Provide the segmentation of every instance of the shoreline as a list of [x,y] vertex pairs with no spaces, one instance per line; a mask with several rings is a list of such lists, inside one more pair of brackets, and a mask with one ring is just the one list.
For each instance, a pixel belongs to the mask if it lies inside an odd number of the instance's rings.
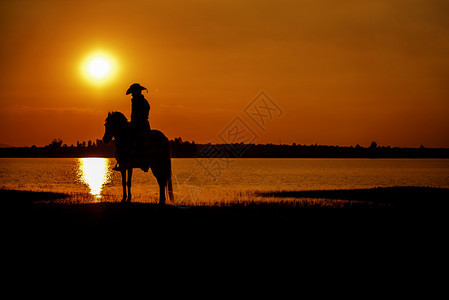
[[[292,207],[300,207],[294,200],[306,199],[337,200],[344,200],[371,203],[374,207],[379,204],[404,205],[413,204],[413,205],[429,203],[429,200],[433,205],[444,204],[449,197],[449,188],[418,186],[393,186],[389,187],[360,188],[350,189],[314,190],[290,190],[268,191],[248,191],[248,194],[269,199],[290,199],[290,201],[241,201],[237,199],[210,205],[201,204],[192,206],[199,207],[219,207],[240,206],[242,207],[258,205],[267,206],[265,205]],[[30,204],[40,202],[54,202],[58,204],[65,205],[57,201],[76,198],[92,198],[91,194],[25,190],[10,189],[4,187],[0,189],[0,197],[3,199],[0,205],[13,205]],[[106,201],[101,200],[94,203],[114,203],[112,195],[105,195]],[[81,202],[79,200],[77,204],[95,204],[91,202]],[[142,203],[133,201],[132,204],[139,203],[144,205],[152,203]],[[76,204],[68,202],[67,205],[76,205]]]

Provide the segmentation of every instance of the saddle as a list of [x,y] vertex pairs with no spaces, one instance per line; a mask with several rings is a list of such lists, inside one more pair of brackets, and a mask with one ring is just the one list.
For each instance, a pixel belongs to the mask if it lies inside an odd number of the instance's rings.
[[131,144],[130,155],[132,162],[133,167],[141,168],[144,172],[148,172],[150,166],[149,163],[149,156],[150,134],[151,130],[147,130],[140,132],[135,132]]

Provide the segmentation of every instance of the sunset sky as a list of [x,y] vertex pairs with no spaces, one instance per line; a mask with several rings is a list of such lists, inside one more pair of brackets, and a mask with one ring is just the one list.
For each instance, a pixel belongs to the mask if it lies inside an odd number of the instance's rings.
[[[137,82],[148,88],[149,94],[144,94],[151,104],[150,121],[152,128],[161,130],[171,139],[178,137],[199,143],[220,142],[219,134],[238,116],[257,136],[255,143],[283,143],[368,146],[374,140],[380,145],[420,147],[449,147],[449,0],[267,0],[127,1],[0,0],[0,143],[15,146],[42,146],[59,137],[68,145],[81,141],[100,139],[104,132],[104,121],[109,111],[122,111],[129,119],[131,110],[131,97],[124,94],[131,84]],[[262,130],[245,114],[244,109],[263,90],[283,112],[282,116],[271,119]],[[87,71],[94,57],[107,60],[106,79],[98,79]]]

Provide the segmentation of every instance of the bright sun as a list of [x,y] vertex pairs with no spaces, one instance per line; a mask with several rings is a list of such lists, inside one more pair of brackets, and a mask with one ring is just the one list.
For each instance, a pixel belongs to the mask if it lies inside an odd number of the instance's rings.
[[94,77],[94,78],[101,79],[108,75],[111,70],[111,66],[110,62],[106,59],[102,57],[94,57],[88,64],[87,69],[90,75]]
[[117,65],[113,57],[106,53],[102,51],[98,51],[93,53],[85,59],[82,65],[82,72],[87,80],[94,84],[102,84],[112,78],[117,69]]

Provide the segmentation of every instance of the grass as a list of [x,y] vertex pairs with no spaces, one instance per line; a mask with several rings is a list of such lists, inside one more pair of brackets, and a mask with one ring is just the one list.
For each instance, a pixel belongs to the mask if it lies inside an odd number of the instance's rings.
[[133,242],[143,249],[156,248],[169,240],[177,245],[173,248],[182,251],[196,244],[207,249],[212,239],[220,245],[240,245],[244,243],[274,241],[283,243],[287,241],[300,241],[305,245],[314,245],[318,242],[329,248],[344,243],[358,247],[361,238],[372,244],[374,239],[388,246],[406,235],[414,241],[418,235],[426,239],[430,236],[440,239],[446,235],[446,198],[449,189],[410,187],[381,188],[349,190],[256,192],[262,200],[241,201],[252,194],[245,194],[235,201],[214,202],[210,205],[181,207],[169,205],[160,207],[154,203],[134,202],[129,205],[120,204],[119,199],[112,197],[106,202],[93,203],[90,194],[69,194],[45,192],[19,191],[0,189],[0,217],[3,239],[10,245],[25,243],[23,250],[45,243],[55,248],[62,241],[88,248],[93,243],[110,242],[110,252],[117,244],[126,245]]
[[[88,204],[97,203],[120,202],[122,196],[111,194],[102,194],[100,199],[86,192],[72,192],[66,193],[43,191],[21,190],[15,190],[9,189],[2,187],[4,188],[0,188],[0,205],[10,205],[17,206],[31,204],[51,204],[49,203],[67,205]],[[135,202],[152,203],[157,203],[157,200],[155,196],[148,196],[144,197],[143,195],[135,194],[133,198]]]
[[34,203],[42,201],[51,202],[66,199],[70,197],[70,195],[65,193],[61,193],[38,191],[33,191],[11,190],[2,188],[0,191],[0,198],[2,199],[0,203],[3,205],[21,205]]
[[[235,201],[220,200],[207,204],[182,208],[175,206],[160,207],[152,202],[152,198],[137,199],[130,205],[122,205],[118,196],[108,195],[98,203],[93,203],[96,199],[85,193],[62,193],[19,191],[0,189],[0,232],[5,260],[21,271],[37,262],[43,264],[36,270],[52,270],[48,265],[55,265],[74,274],[90,271],[97,279],[102,261],[116,278],[124,274],[114,271],[121,266],[137,266],[142,270],[152,272],[156,263],[160,263],[171,272],[176,269],[168,265],[183,266],[183,261],[193,264],[185,270],[202,270],[198,266],[204,264],[212,269],[223,270],[224,266],[232,266],[233,271],[248,267],[248,261],[252,261],[259,267],[269,270],[270,266],[286,265],[289,269],[293,261],[299,261],[301,273],[306,263],[313,265],[313,269],[323,273],[324,267],[333,262],[341,262],[344,270],[350,270],[351,263],[358,267],[366,267],[368,262],[389,264],[389,259],[395,259],[391,265],[396,266],[399,257],[406,258],[407,266],[414,268],[420,256],[428,264],[429,257],[435,257],[436,249],[441,249],[447,235],[446,209],[442,208],[449,189],[403,187],[352,190],[312,191],[248,192],[231,195],[236,197]],[[145,260],[150,261],[150,268],[140,268]],[[75,266],[82,266],[81,272],[72,272]],[[422,247],[430,250],[426,255],[422,251]],[[61,273],[54,273],[65,280]],[[21,262],[26,268],[19,268]],[[393,206],[387,203],[400,203]],[[67,264],[73,261],[73,266]]]
[[351,203],[355,202],[368,204],[374,206],[436,206],[447,206],[449,197],[449,189],[445,188],[410,186],[395,186],[393,187],[381,187],[362,189],[319,190],[287,191],[267,191],[269,192],[256,191],[254,194],[261,197],[284,198],[299,199],[306,198],[339,200],[348,201]]
[[[350,189],[328,190],[271,191],[237,192],[227,195],[227,199],[208,199],[196,202],[188,201],[175,203],[181,206],[192,207],[244,207],[248,208],[263,207],[268,208],[278,207],[301,208],[342,208],[397,207],[446,207],[449,199],[449,189],[445,188],[409,186],[396,186],[392,187],[381,187],[362,189]],[[41,191],[31,191],[11,190],[3,188],[0,192],[2,205],[11,205],[16,206],[35,203],[51,203],[75,205],[77,204],[108,203],[120,202],[120,196],[107,194],[98,199],[88,193],[60,193]],[[133,195],[133,203],[154,204],[158,202],[157,195],[147,196]]]

